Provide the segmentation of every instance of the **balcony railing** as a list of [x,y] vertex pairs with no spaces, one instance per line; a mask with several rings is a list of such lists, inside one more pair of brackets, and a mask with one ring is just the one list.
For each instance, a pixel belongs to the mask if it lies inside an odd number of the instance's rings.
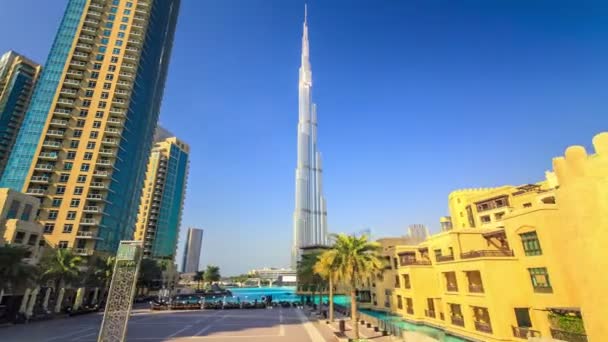
[[587,335],[579,333],[565,331],[551,328],[550,330],[553,338],[565,341],[574,342],[588,342]]
[[538,286],[534,287],[534,292],[539,293],[551,293],[553,292],[552,287],[548,286]]
[[454,255],[441,255],[436,257],[437,262],[441,262],[452,261],[454,260]]
[[86,256],[92,255],[93,254],[93,250],[92,249],[82,248],[74,248],[73,250],[74,254]]
[[490,324],[482,322],[476,321],[474,322],[475,328],[478,332],[479,331],[487,333],[492,333],[492,328]]
[[431,265],[431,261],[429,260],[425,260],[407,259],[402,259],[400,262],[401,266],[416,265]]
[[464,327],[464,321],[462,317],[455,316],[451,316],[451,324],[459,326]]
[[406,309],[406,313],[412,315],[414,314],[414,311],[412,307],[407,307]]
[[521,339],[526,339],[530,337],[541,337],[541,335],[540,331],[534,330],[530,328],[526,327],[518,327],[512,326],[512,329],[514,337],[523,338]]
[[468,288],[470,293],[484,293],[484,290],[483,285],[479,284],[469,284]]
[[460,254],[462,259],[467,259],[487,257],[513,257],[514,255],[513,250],[499,249],[497,250],[481,250],[471,251],[464,253]]
[[437,317],[436,316],[435,311],[433,310],[425,310],[425,316],[433,318]]

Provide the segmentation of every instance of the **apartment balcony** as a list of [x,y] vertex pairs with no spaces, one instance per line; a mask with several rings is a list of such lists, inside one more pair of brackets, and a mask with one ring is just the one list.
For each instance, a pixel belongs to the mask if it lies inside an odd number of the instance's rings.
[[[125,55],[124,54],[123,59],[133,61],[137,61],[137,58],[131,55]],[[136,32],[131,32],[131,36],[132,35]]]
[[[74,52],[72,56],[73,56],[74,59],[78,59],[80,60],[87,59],[88,61],[89,55],[89,54],[84,52]],[[96,32],[96,30],[92,29],[90,29],[94,32]],[[86,26],[83,30],[87,30]]]
[[27,195],[38,196],[46,194],[44,189],[36,188],[32,188],[34,189],[28,189],[26,192]]
[[139,24],[134,22],[131,26],[134,28],[141,29],[143,30],[144,26],[145,25]]
[[109,127],[107,128],[106,128],[104,132],[106,136],[113,136],[117,137],[121,136],[121,129],[113,128]]
[[30,183],[44,184],[48,184],[50,178],[45,176],[32,176],[30,180]]
[[141,15],[136,14],[133,18],[135,23],[135,20],[139,22],[145,22],[146,19],[147,18]]
[[[125,51],[133,54],[139,54],[141,50],[139,48],[127,46],[125,49]],[[138,26],[132,25],[136,27]]]
[[72,69],[68,69],[66,75],[72,78],[80,79],[81,80],[84,76],[84,72]]
[[89,231],[81,231],[77,232],[76,238],[81,239],[99,240],[103,240],[103,239],[97,236],[97,232]]
[[136,47],[141,47],[143,42],[143,40],[139,38],[135,37],[134,38],[130,38],[128,39],[128,43]]
[[115,125],[122,126],[124,123],[124,121],[119,119],[113,118],[109,118],[107,121],[108,124],[111,125]]
[[96,11],[92,11],[91,9],[91,7],[87,13],[87,17],[90,17],[98,19],[101,18],[101,13]]
[[120,95],[120,97],[129,97],[127,96],[131,93],[129,91],[117,89],[116,91],[115,89],[114,95]]
[[83,218],[82,220],[81,218],[80,225],[83,226],[94,226],[99,224],[99,221],[95,219],[89,218]]
[[551,328],[550,331],[553,338],[556,339],[563,341],[582,342],[587,342],[588,340],[587,335],[583,334],[566,331]]
[[93,28],[89,26],[83,26],[82,29],[82,31],[90,33],[96,33],[97,29]]
[[60,90],[60,94],[64,96],[71,97],[76,97],[78,93],[78,91],[73,89],[67,88],[63,88]]
[[540,331],[534,330],[530,328],[526,327],[518,327],[512,326],[512,329],[514,337],[525,339],[532,338],[536,338],[541,337],[541,335]]
[[53,149],[61,149],[62,147],[62,143],[53,141],[44,141],[42,145],[43,147]]
[[495,250],[478,250],[461,253],[461,259],[471,259],[475,258],[494,257],[513,257],[514,255],[513,250],[500,249]]
[[57,102],[57,104],[64,106],[73,107],[74,107],[75,101],[76,100],[64,98],[59,98]]
[[427,266],[432,264],[430,260],[426,260],[408,259],[403,259],[405,260],[401,260],[400,265],[403,266]]
[[117,146],[118,146],[119,142],[119,140],[115,139],[104,139],[100,142],[104,145]]
[[106,171],[101,171],[97,170],[95,171],[94,171],[93,175],[96,177],[106,178],[110,177],[110,172]]
[[82,42],[86,44],[89,43],[93,43],[95,40],[95,36],[85,34],[81,34],[79,37],[79,42]]
[[81,81],[74,79],[72,79],[66,78],[63,84],[65,86],[71,86],[79,88],[81,83]]
[[138,1],[137,8],[148,8],[149,4],[148,2],[142,1]]
[[464,319],[462,317],[456,316],[451,316],[451,324],[459,326],[464,327]]
[[111,161],[107,160],[98,160],[96,163],[96,165],[106,167],[112,167],[113,165],[113,163]]
[[121,79],[132,80],[134,78],[135,74],[130,72],[120,72],[119,74],[119,78]]
[[118,80],[120,81],[116,82],[117,89],[128,90],[130,90],[133,84],[132,83],[132,82]]
[[69,122],[70,121],[66,120],[53,119],[50,121],[50,125],[52,126],[67,127],[67,126]]
[[93,45],[91,44],[82,43],[78,43],[77,45],[76,43],[76,51],[80,51],[89,52],[93,51]]
[[483,322],[477,321],[474,322],[475,328],[476,330],[482,332],[491,334],[492,333],[492,329],[491,324]]
[[103,196],[100,194],[88,194],[87,197],[87,199],[96,200],[104,200]]
[[73,59],[70,63],[70,67],[72,68],[79,69],[81,70],[86,69],[87,63],[82,61],[74,60]]
[[454,255],[441,255],[436,257],[437,262],[442,262],[453,261],[454,259]]
[[36,164],[34,170],[39,171],[51,171],[53,170],[53,166],[49,164]]
[[122,100],[124,99],[119,99],[115,98],[112,102],[112,105],[121,108],[126,108],[128,105],[128,101]]
[[73,248],[72,250],[75,255],[82,256],[89,256],[93,255],[94,251],[93,249],[85,248]]
[[104,156],[111,157],[115,157],[116,155],[116,151],[113,149],[101,149],[100,151],[99,149],[99,154]]
[[108,112],[112,115],[114,115],[124,117],[126,115],[126,111],[121,109],[113,108]]
[[104,6],[96,3],[90,3],[92,4],[88,7],[91,9],[93,9],[97,10],[102,11],[104,7],[102,7]]
[[101,207],[97,206],[86,206],[83,208],[83,212],[88,213],[101,213]]
[[55,152],[43,152],[39,154],[38,158],[44,160],[55,160],[58,158],[58,154]]
[[96,189],[107,189],[107,187],[104,183],[100,182],[92,182],[91,184],[90,182],[90,187]]
[[65,133],[64,131],[56,130],[48,130],[46,133],[47,136],[62,137],[63,137]]

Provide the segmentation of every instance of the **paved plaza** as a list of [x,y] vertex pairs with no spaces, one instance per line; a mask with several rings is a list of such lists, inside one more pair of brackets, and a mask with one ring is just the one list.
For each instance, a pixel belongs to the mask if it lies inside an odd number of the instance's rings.
[[[273,309],[241,310],[171,311],[158,311],[138,310],[134,312],[130,320],[127,341],[231,341],[306,342],[326,341],[327,332],[316,323],[309,322],[301,309],[293,309],[275,308]],[[0,328],[0,342],[61,342],[65,341],[76,342],[96,342],[102,317],[100,313],[11,326]]]

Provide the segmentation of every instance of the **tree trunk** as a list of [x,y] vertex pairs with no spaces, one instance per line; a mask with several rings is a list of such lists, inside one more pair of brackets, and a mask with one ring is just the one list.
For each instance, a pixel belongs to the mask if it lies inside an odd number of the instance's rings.
[[319,298],[319,308],[318,310],[319,314],[322,314],[323,307],[323,303],[322,299],[324,291],[323,292],[323,287],[320,287]]
[[355,334],[355,339],[360,339],[359,331],[358,316],[356,298],[356,284],[354,280],[351,283],[350,299],[351,301],[351,323],[353,327]]
[[329,281],[329,318],[330,322],[333,322],[333,313],[334,309],[333,296],[333,284],[332,277],[330,274]]

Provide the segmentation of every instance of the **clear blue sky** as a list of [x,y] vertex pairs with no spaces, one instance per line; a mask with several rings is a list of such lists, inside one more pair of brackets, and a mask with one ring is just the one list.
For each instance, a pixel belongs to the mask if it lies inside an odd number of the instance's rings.
[[[319,107],[319,143],[323,156],[329,227],[333,231],[354,231],[370,226],[375,235],[401,235],[409,223],[424,223],[436,232],[439,216],[447,214],[447,195],[454,189],[541,181],[554,156],[560,155],[568,145],[581,144],[589,147],[593,135],[608,128],[608,4],[604,1],[466,1],[309,0],[310,35],[315,99]],[[162,124],[192,145],[191,166],[180,247],[186,226],[205,228],[202,263],[219,264],[226,275],[256,267],[288,265],[291,240],[296,154],[297,89],[303,1],[275,0],[183,0],[161,116]],[[62,0],[0,0],[0,50],[13,49],[43,63],[67,1]]]

